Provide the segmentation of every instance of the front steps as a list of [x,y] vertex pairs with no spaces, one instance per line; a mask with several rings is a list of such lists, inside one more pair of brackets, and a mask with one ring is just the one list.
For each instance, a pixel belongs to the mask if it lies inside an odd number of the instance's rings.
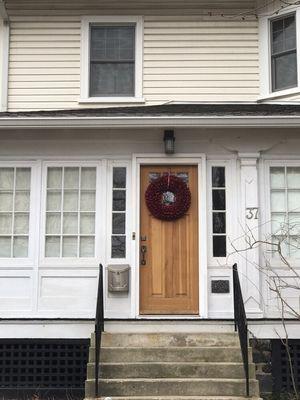
[[[139,400],[148,400],[152,399],[171,400],[205,399],[210,400],[240,400],[245,398],[245,381],[241,354],[238,337],[235,333],[202,333],[103,333],[102,341],[99,388],[101,398],[110,397],[114,400],[120,399]],[[94,336],[92,336],[86,385],[86,398],[93,398],[95,393],[95,362]],[[255,367],[252,361],[251,351],[249,348],[250,372],[250,395],[259,398],[258,383],[255,378]]]

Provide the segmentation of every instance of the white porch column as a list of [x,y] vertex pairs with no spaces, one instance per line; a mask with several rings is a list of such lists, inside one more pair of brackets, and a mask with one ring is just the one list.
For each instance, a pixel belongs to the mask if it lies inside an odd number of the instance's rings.
[[239,153],[240,167],[240,183],[241,187],[240,196],[241,212],[240,217],[242,234],[242,238],[240,242],[239,248],[246,250],[241,252],[239,257],[237,258],[245,305],[247,316],[254,318],[262,317],[262,312],[260,290],[259,255],[259,249],[256,247],[252,249],[248,249],[249,245],[248,241],[252,242],[259,239],[259,225],[260,217],[258,187],[258,165],[259,153]]

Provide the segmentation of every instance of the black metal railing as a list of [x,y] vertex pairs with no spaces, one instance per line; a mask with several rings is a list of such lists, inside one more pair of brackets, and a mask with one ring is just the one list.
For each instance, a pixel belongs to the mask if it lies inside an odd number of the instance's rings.
[[248,347],[248,328],[246,314],[243,299],[239,277],[237,266],[237,264],[233,264],[233,286],[234,308],[234,315],[235,331],[238,331],[241,349],[246,381],[246,394],[249,398],[249,370]]
[[97,299],[96,309],[95,326],[95,398],[97,398],[99,394],[99,363],[100,359],[101,339],[102,333],[104,330],[104,313],[103,292],[104,288],[103,287],[103,267],[100,263],[99,270],[98,288]]

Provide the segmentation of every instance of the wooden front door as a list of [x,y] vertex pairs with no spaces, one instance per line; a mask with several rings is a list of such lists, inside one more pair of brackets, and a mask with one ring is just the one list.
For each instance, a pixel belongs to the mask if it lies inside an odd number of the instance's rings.
[[[140,314],[198,314],[199,310],[198,247],[198,174],[197,166],[141,166],[141,217],[140,240]],[[176,175],[184,180],[189,186],[191,193],[191,206],[185,216],[175,221],[164,221],[157,219],[150,214],[145,201],[145,192],[150,182],[163,174],[170,173]]]

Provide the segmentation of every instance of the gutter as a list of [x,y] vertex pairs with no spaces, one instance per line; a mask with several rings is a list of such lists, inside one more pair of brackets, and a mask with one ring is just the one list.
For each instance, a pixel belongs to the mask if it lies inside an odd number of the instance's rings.
[[229,116],[224,116],[220,117],[216,116],[207,117],[191,116],[143,116],[139,117],[135,116],[133,117],[41,117],[28,117],[24,118],[20,117],[15,118],[11,117],[6,117],[0,118],[0,129],[11,129],[22,128],[35,129],[40,128],[51,129],[60,128],[64,129],[69,128],[77,129],[86,128],[122,128],[126,129],[133,128],[176,128],[180,127],[193,128],[220,128],[218,127],[230,128],[300,128],[300,116],[239,116],[235,117]]

